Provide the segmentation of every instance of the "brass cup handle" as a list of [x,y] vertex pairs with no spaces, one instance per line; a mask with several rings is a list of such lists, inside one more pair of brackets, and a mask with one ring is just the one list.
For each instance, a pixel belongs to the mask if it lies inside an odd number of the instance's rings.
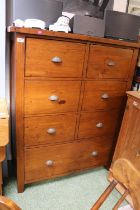
[[97,152],[99,151],[94,151],[90,154],[94,157],[97,157],[99,153]]
[[134,106],[139,109],[140,109],[139,103],[135,101],[133,101],[133,106]]
[[47,131],[48,134],[52,135],[56,133],[56,129],[54,128],[49,128]]
[[136,156],[139,157],[140,157],[140,150],[138,150]]
[[58,101],[59,99],[60,98],[56,95],[51,95],[51,97],[50,95],[48,99],[51,101]]
[[107,62],[107,65],[111,67],[116,65],[117,64],[113,61],[111,60]]
[[110,96],[106,93],[105,93],[100,97],[103,99],[108,99],[109,97]]
[[54,165],[54,161],[52,160],[48,160],[47,162],[46,160],[46,165],[49,166],[53,166]]
[[59,57],[56,56],[54,57],[50,60],[54,63],[61,63],[62,61],[63,60]]
[[98,128],[102,128],[103,127],[103,123],[100,122],[96,124],[97,129]]

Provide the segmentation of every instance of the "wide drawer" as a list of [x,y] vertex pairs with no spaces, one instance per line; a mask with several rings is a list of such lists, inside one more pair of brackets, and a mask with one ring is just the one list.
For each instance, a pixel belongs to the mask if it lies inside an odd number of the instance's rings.
[[133,50],[128,49],[124,49],[115,47],[104,46],[96,45],[91,45],[90,48],[89,60],[88,64],[87,77],[92,78],[112,78],[116,79],[117,78],[122,79],[126,79],[128,78],[130,69],[131,61],[133,54]]
[[29,117],[25,118],[24,123],[25,121],[24,132],[24,138],[25,146],[37,145],[42,144],[53,144],[57,142],[62,142],[72,140],[74,139],[75,128],[76,122],[76,114],[62,114],[58,115],[51,115],[39,117]]
[[101,138],[95,138],[91,140],[86,140],[73,143],[70,143],[53,146],[42,147],[27,149],[25,151],[25,177],[26,183],[32,181],[39,180],[47,178],[49,178],[72,172],[77,170],[89,168],[97,166],[106,165],[108,162],[110,157],[110,153],[112,145],[112,138],[110,137],[103,137]]
[[81,77],[83,68],[85,52],[85,44],[67,42],[63,41],[48,40],[40,39],[27,38],[26,41],[26,53],[25,72],[25,76],[37,76],[58,77]]
[[40,81],[26,80],[25,83],[25,114],[33,114],[50,113],[54,113],[72,111],[77,111],[80,93],[81,82],[79,81]]
[[82,113],[80,119],[80,123],[79,127],[78,138],[85,138],[97,136],[112,135],[114,135],[116,128],[119,115],[119,110],[111,110],[109,111],[101,111],[86,113]]
[[124,98],[125,94],[126,87],[126,83],[125,82],[107,81],[88,81],[86,82],[85,83],[85,87],[83,104],[82,109],[84,111],[91,111],[95,109],[105,109],[120,108],[122,102]]

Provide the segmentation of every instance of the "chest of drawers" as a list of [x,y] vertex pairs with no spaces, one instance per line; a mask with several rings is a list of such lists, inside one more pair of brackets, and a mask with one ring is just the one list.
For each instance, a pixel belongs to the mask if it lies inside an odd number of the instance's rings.
[[116,142],[125,100],[125,91],[130,89],[133,76],[138,55],[139,48],[138,44],[110,40],[79,35],[49,32],[35,29],[20,29],[12,27],[9,32],[13,32],[12,51],[12,88],[11,98],[12,120],[13,131],[15,130],[15,134],[17,153],[17,169],[18,191],[21,192],[24,190],[24,184],[59,176],[65,175],[73,172],[87,169],[99,166],[108,166],[110,162]]

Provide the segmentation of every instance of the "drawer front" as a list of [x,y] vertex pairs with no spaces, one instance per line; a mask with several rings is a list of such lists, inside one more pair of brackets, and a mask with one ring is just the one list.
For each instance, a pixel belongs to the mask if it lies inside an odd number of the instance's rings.
[[90,49],[89,60],[88,66],[87,77],[92,78],[114,78],[127,79],[128,77],[129,72],[131,63],[132,56],[133,54],[133,50],[128,49],[124,49],[106,46],[91,45]]
[[25,75],[28,76],[37,76],[58,77],[81,77],[83,68],[85,52],[85,44],[66,42],[62,41],[48,40],[39,39],[27,38],[26,43],[26,56],[25,71]]
[[110,111],[102,111],[86,113],[82,113],[80,119],[80,123],[78,137],[81,138],[85,138],[97,136],[112,135],[114,135],[116,130],[118,117],[119,113],[120,112],[116,110],[112,110]]
[[80,89],[81,83],[80,81],[32,81],[28,80],[26,81],[25,82],[25,114],[33,114],[50,113],[54,113],[72,111],[77,111],[80,93]]
[[76,121],[76,114],[65,114],[67,115],[62,114],[60,115],[54,115],[38,117],[29,117],[25,118],[24,123],[25,121],[24,136],[25,146],[37,145],[44,144],[54,144],[57,142],[62,142],[75,139],[74,138],[75,129]]
[[120,108],[120,107],[125,95],[126,85],[126,83],[124,82],[119,82],[113,81],[115,82],[105,81],[87,81],[85,84],[84,98],[83,103],[82,110],[85,111],[91,111],[94,109],[105,109]]
[[[48,178],[53,177],[60,175],[69,173],[79,169],[90,168],[96,166],[106,165],[109,159],[111,147],[112,147],[112,138],[108,137],[105,137],[101,138],[96,138],[91,140],[87,140],[79,142],[64,144],[53,146],[34,148],[30,149],[26,149],[25,154],[25,176],[26,182]],[[102,144],[104,144],[104,147],[102,147]]]

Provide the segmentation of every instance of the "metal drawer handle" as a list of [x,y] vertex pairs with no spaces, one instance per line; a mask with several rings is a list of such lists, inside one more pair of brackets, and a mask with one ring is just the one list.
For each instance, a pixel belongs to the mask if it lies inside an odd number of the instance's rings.
[[139,150],[136,155],[138,157],[140,157],[140,150]]
[[108,99],[109,97],[110,96],[106,93],[105,93],[100,97],[103,99]]
[[56,129],[54,128],[50,128],[46,131],[49,132],[47,133],[51,135],[56,133]]
[[135,101],[134,100],[133,105],[136,107],[138,107],[139,103]]
[[115,66],[117,64],[115,62],[110,60],[110,61],[107,62],[107,65],[111,67],[111,66]]
[[90,154],[94,157],[97,157],[98,155],[98,151],[94,151]]
[[99,122],[100,123],[96,124],[97,129],[98,128],[102,128],[103,127],[103,123]]
[[51,97],[50,95],[48,99],[51,101],[58,101],[59,99],[60,98],[56,95],[51,95]]
[[51,166],[55,163],[54,162],[53,160],[50,160],[46,161],[46,163],[47,166]]
[[59,57],[56,56],[54,57],[50,60],[54,63],[61,63],[62,61],[63,60]]

